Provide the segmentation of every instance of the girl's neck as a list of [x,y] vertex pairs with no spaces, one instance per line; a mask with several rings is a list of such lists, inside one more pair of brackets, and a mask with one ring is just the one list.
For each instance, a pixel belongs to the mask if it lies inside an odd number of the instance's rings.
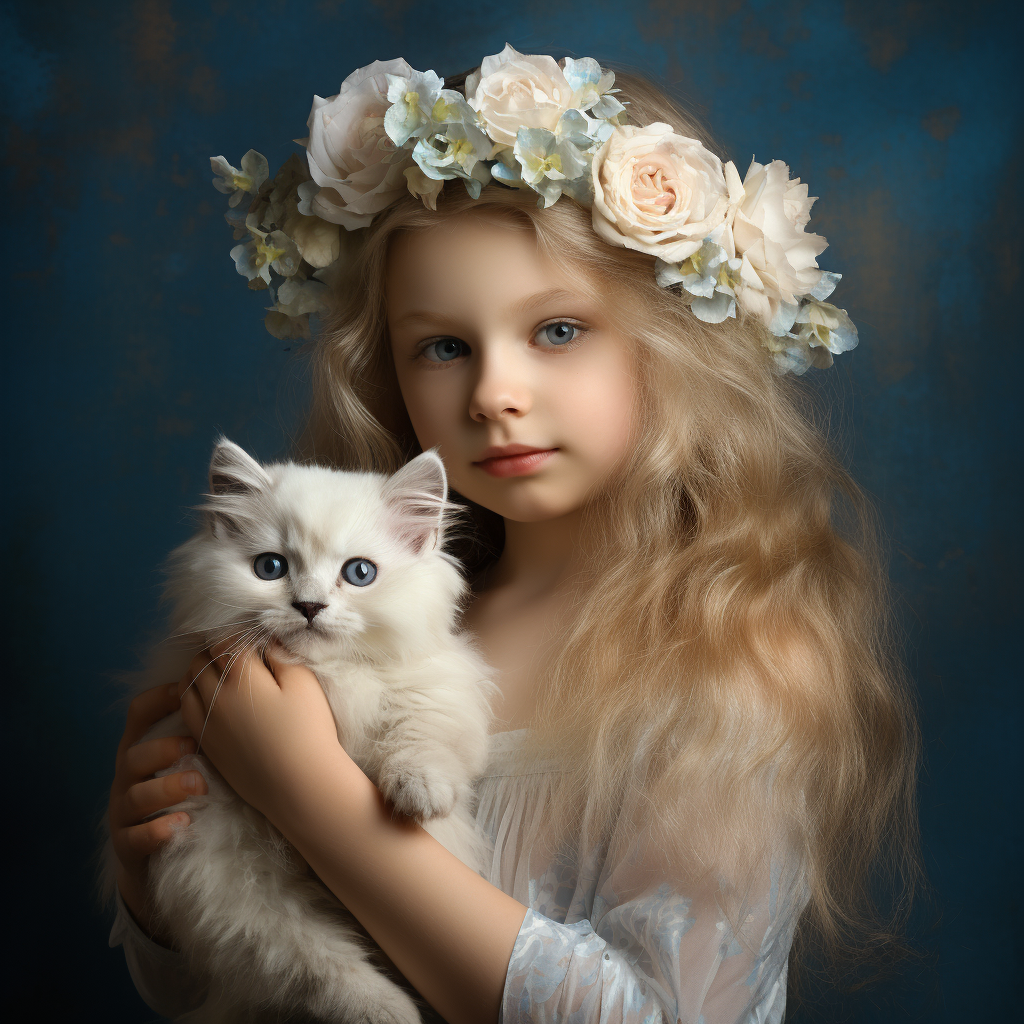
[[583,508],[560,517],[532,522],[505,520],[505,540],[501,555],[483,574],[477,588],[480,592],[504,591],[517,594],[525,600],[540,598],[555,592],[587,564],[590,545],[582,527]]

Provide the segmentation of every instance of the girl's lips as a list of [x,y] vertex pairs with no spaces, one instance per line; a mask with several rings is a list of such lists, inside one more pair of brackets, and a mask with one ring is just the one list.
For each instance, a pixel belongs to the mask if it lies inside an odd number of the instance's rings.
[[474,463],[479,467],[492,476],[502,478],[526,475],[533,472],[551,456],[558,449],[549,449],[499,457],[493,457]]

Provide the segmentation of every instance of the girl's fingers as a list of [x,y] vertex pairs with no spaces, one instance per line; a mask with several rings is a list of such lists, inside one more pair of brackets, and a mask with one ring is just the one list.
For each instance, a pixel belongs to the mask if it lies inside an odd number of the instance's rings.
[[125,819],[121,824],[122,827],[135,825],[154,813],[181,802],[193,795],[201,795],[207,793],[208,787],[204,778],[199,772],[192,770],[173,774],[143,781],[132,786],[126,792],[124,801]]
[[277,643],[272,643],[268,645],[263,654],[263,660],[268,668],[280,685],[283,675],[289,666],[289,663],[281,659],[281,649]]
[[169,767],[182,756],[196,752],[196,742],[189,737],[173,736],[139,742],[124,752],[124,767],[129,783],[140,781],[154,775],[158,771]]
[[218,661],[219,667],[223,670],[225,658],[231,651],[233,644],[229,641],[223,641],[213,645],[210,649],[210,656]]
[[191,820],[186,812],[176,812],[125,829],[123,837],[125,845],[138,857],[146,857],[156,852],[162,844],[168,841],[177,830],[188,825]]
[[180,704],[182,716],[185,724],[192,736],[197,738],[202,735],[207,719],[207,714],[201,697],[197,689],[195,687],[183,691]]
[[125,730],[119,745],[118,755],[121,755],[138,741],[152,725],[178,708],[179,703],[177,683],[154,687],[141,693],[134,698],[128,710]]
[[195,657],[190,668],[188,680],[182,680],[181,691],[184,695],[189,683],[194,679],[195,683],[188,692],[198,691],[205,709],[210,709],[215,697],[219,701],[225,693],[220,684],[228,683],[235,688],[240,683],[251,683],[260,676],[270,680],[270,671],[258,653],[250,649],[241,651],[233,650],[226,644],[219,644]]
[[306,667],[293,661],[285,660],[287,656],[281,647],[275,643],[268,646],[263,657],[267,666],[280,687],[284,689],[291,683],[301,684],[304,682],[319,686],[314,673]]
[[194,658],[187,672],[178,685],[181,712],[186,725],[193,737],[198,738],[203,732],[208,717],[207,710],[210,706],[221,682],[220,672],[209,650],[204,650]]
[[241,693],[247,704],[252,702],[254,695],[271,687],[276,691],[278,686],[273,674],[258,653],[252,650],[237,651],[227,650],[223,644],[202,652],[194,658],[187,672],[178,685],[181,712],[186,726],[193,737],[204,736],[211,712],[216,705],[226,705],[225,711],[235,705]]
[[177,685],[177,691],[180,699],[184,700],[186,694],[197,695],[205,708],[212,697],[220,678],[220,671],[209,650],[204,650],[195,656],[192,660],[187,671]]

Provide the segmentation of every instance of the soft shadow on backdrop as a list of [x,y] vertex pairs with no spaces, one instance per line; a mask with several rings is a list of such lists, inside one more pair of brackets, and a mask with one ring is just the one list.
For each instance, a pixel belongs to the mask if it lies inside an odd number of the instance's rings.
[[264,459],[285,454],[306,394],[301,362],[262,329],[262,304],[233,269],[223,198],[210,185],[209,156],[222,153],[234,163],[252,146],[278,167],[304,133],[313,94],[332,95],[349,72],[376,59],[403,56],[415,67],[453,75],[510,42],[523,52],[581,55],[632,66],[663,82],[710,123],[725,160],[784,159],[819,198],[810,225],[831,243],[821,264],[845,274],[834,298],[859,325],[861,346],[813,381],[832,408],[833,430],[857,478],[875,496],[885,520],[926,741],[920,816],[933,899],[914,916],[913,937],[924,958],[875,988],[847,994],[813,988],[793,1022],[992,1021],[1010,1017],[1019,901],[1010,838],[1016,834],[1020,685],[1008,635],[1017,613],[1019,474],[1020,311],[1021,15],[1016,4],[989,2],[692,2],[439,4],[191,0],[40,4],[0,3],[0,39],[8,281],[5,403],[9,457],[6,515],[7,734],[10,933],[16,947],[8,999],[29,1001],[40,1019],[153,1020],[130,984],[121,952],[106,949],[108,922],[91,897],[91,857],[121,724],[111,677],[127,667],[157,621],[158,563],[187,534],[213,437],[220,430]]

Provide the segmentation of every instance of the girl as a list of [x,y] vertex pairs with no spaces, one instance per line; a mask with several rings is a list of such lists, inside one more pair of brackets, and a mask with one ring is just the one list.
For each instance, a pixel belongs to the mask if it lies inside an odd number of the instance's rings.
[[[270,660],[238,660],[225,670],[221,651],[203,652],[183,682],[143,693],[133,704],[118,755],[109,819],[119,860],[119,913],[111,942],[123,942],[136,986],[155,1011],[182,1013],[203,1001],[202,986],[181,954],[160,944],[159,923],[146,914],[145,860],[188,815],[148,817],[206,784],[194,773],[152,776],[196,745],[192,737],[136,744],[149,725],[179,705],[197,737],[206,721],[203,749],[242,797],[266,814],[354,914],[426,1001],[448,1021],[703,1021],[704,1024],[783,1020],[789,956],[796,937],[818,953],[877,946],[893,937],[866,890],[881,862],[912,872],[916,725],[887,630],[884,572],[868,507],[856,484],[830,454],[796,378],[776,370],[828,364],[843,349],[843,320],[818,300],[815,256],[786,264],[802,292],[770,262],[775,239],[738,240],[754,221],[733,168],[724,173],[702,131],[660,92],[635,76],[589,75],[581,63],[504,52],[486,60],[464,84],[473,120],[460,112],[467,104],[402,63],[374,64],[351,77],[332,101],[317,100],[310,120],[309,167],[323,189],[299,189],[305,214],[350,227],[368,226],[347,291],[315,344],[315,396],[303,454],[341,467],[394,472],[408,457],[436,445],[473,525],[458,551],[472,574],[464,625],[477,638],[502,691],[495,710],[493,756],[479,787],[478,820],[495,844],[491,869],[481,878],[409,821],[394,819],[373,785],[340,747],[325,696],[308,670]],[[336,159],[338,187],[326,187],[318,106],[355,95],[369,81],[388,112],[382,119],[395,146],[417,146],[397,194],[386,194],[391,168],[358,195],[355,150]],[[785,196],[797,257],[809,202],[792,181]],[[565,88],[596,136],[572,143]],[[482,123],[498,157],[466,159]],[[424,110],[445,128],[400,137]],[[574,186],[572,162],[579,153],[597,154]],[[657,136],[647,156],[630,156],[647,135]]]

